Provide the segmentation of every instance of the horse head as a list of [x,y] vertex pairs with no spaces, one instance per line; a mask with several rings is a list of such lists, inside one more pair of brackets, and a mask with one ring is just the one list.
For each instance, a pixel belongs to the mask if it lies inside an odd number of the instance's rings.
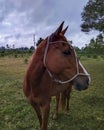
[[63,26],[64,22],[61,23],[61,24],[54,33],[53,33],[48,37],[46,39],[46,47],[44,53],[44,57],[43,59],[44,65],[46,68],[51,78],[53,78],[55,82],[60,82],[58,83],[63,84],[71,82],[75,87],[75,89],[79,90],[83,90],[87,89],[90,83],[90,77],[88,73],[79,60],[78,59],[75,50],[67,39],[64,35],[68,28],[68,25],[63,31]]

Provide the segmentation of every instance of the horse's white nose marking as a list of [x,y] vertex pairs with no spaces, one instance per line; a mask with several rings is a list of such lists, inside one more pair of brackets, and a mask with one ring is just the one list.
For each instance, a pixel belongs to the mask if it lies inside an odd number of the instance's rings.
[[91,82],[91,78],[87,71],[80,61],[79,62],[79,63],[83,70],[86,75],[88,75],[89,81],[89,85]]

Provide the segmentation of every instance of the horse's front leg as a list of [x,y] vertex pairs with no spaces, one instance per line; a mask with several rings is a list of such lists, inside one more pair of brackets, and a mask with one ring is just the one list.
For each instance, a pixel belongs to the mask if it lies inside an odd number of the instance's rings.
[[69,103],[70,97],[70,93],[69,93],[66,98],[66,112],[70,111],[69,110]]
[[70,111],[69,110],[69,104],[71,92],[72,87],[67,91],[66,96],[66,112]]
[[53,118],[53,119],[57,119],[59,107],[60,94],[60,93],[56,95],[56,104],[54,113]]
[[50,102],[47,103],[41,106],[43,107],[41,107],[42,113],[42,122],[41,129],[39,130],[47,130],[48,121],[50,108]]
[[30,103],[33,107],[36,113],[39,120],[40,126],[41,128],[42,122],[42,117],[40,107],[38,104],[31,100],[30,99]]

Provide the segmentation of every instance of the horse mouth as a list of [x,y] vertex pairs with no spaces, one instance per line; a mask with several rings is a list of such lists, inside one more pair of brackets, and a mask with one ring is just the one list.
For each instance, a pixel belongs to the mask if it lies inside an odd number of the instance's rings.
[[84,85],[77,83],[75,85],[74,83],[74,88],[79,91],[86,90],[88,89],[88,85]]
[[75,89],[79,91],[85,90],[88,89],[89,85],[86,81],[86,83],[84,82],[74,82],[73,84]]

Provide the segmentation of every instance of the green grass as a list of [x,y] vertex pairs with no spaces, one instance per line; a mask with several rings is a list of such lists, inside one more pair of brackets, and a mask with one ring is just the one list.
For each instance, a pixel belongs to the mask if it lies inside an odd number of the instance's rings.
[[[70,109],[69,113],[66,114],[61,111],[59,111],[59,115],[57,120],[52,120],[52,116],[54,111],[55,101],[54,97],[51,104],[51,109],[50,113],[49,122],[48,124],[49,130],[104,130],[104,60],[102,59],[82,58],[82,62],[87,69],[91,76],[92,81],[89,89],[85,91],[80,92],[73,89],[73,91],[71,95],[70,105]],[[33,108],[29,105],[23,93],[22,88],[22,84],[24,76],[25,70],[26,70],[27,64],[24,63],[24,59],[22,58],[0,58],[0,130],[39,130],[39,125],[38,120],[35,113],[34,112]]]

